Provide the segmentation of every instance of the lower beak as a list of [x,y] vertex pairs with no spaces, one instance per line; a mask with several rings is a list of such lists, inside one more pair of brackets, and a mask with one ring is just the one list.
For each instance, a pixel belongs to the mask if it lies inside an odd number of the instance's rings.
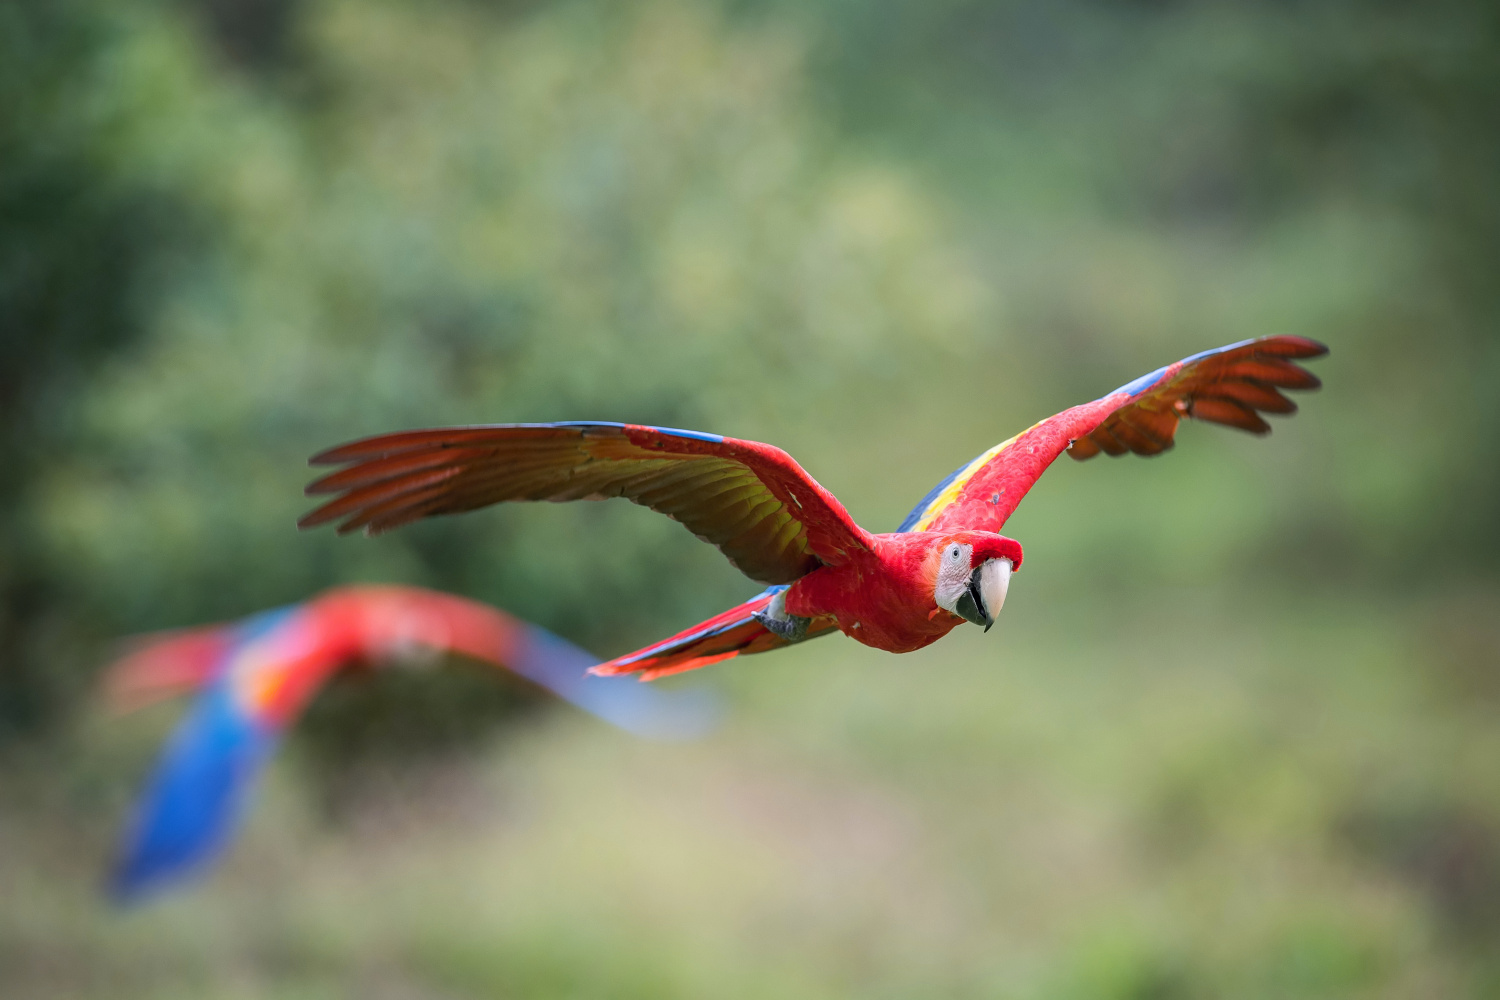
[[992,626],[994,619],[987,613],[982,592],[982,579],[983,567],[975,569],[971,575],[968,587],[956,603],[955,612],[968,621],[980,626],[987,630]]
[[962,617],[988,631],[1005,601],[1013,565],[1008,558],[988,559],[971,574],[968,587],[957,603],[955,610]]

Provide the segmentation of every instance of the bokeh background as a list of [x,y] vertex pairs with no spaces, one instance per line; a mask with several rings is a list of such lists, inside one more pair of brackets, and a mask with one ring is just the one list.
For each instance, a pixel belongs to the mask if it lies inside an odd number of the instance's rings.
[[[0,6],[0,996],[29,997],[1001,997],[1008,998],[1500,996],[1500,18],[1482,3],[725,0],[15,0]],[[203,883],[131,913],[109,909],[98,891],[113,839],[175,709],[119,720],[100,712],[92,686],[118,635],[240,616],[348,580],[420,583],[489,600],[610,656],[682,627],[758,589],[676,524],[624,503],[520,506],[420,525],[374,540],[295,531],[311,452],[365,433],[441,423],[599,418],[709,429],[784,445],[872,530],[889,530],[943,473],[1039,418],[1196,350],[1271,332],[1327,341],[1322,390],[1267,440],[1191,425],[1166,457],[1057,465],[1009,523],[1029,555],[998,627],[896,658],[837,637],[702,672],[731,705],[724,729],[692,746],[647,744],[466,673],[338,685],[279,758],[229,863]]]

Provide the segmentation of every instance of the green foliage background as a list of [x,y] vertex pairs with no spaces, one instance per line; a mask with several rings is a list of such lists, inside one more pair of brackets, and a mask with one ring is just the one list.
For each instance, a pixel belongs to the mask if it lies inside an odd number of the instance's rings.
[[[1500,462],[1500,193],[1500,21],[1486,4],[996,2],[480,2],[476,0],[19,0],[0,9],[0,937],[0,992],[7,996],[1003,996],[1007,997],[1494,996],[1500,989],[1500,725]],[[123,807],[172,716],[104,720],[89,687],[118,634],[238,616],[355,579],[420,583],[485,598],[610,655],[715,612],[752,589],[715,553],[666,520],[621,503],[493,510],[366,540],[295,532],[308,453],[368,432],[441,423],[598,418],[698,427],[785,445],[872,530],[888,529],[947,470],[1039,418],[1189,352],[1273,331],[1325,340],[1324,388],[1268,441],[1189,426],[1166,458],[1059,465],[1010,522],[1029,555],[1000,628],[897,659],[835,639],[712,671],[735,706],[728,731],[692,748],[639,745],[561,712],[502,727],[502,706],[434,678],[417,726],[364,732],[352,721],[408,694],[338,692],[276,769],[243,843],[211,883],[134,916],[108,912],[92,892]]]

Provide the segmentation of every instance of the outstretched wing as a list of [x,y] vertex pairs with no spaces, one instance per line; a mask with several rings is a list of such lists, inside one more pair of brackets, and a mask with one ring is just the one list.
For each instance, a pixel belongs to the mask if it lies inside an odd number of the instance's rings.
[[317,480],[306,489],[309,494],[339,494],[301,519],[304,528],[341,520],[339,531],[382,532],[424,517],[467,511],[503,501],[623,498],[669,515],[718,548],[745,574],[764,583],[789,583],[823,564],[839,564],[851,552],[869,548],[869,535],[856,525],[842,505],[783,451],[769,445],[689,431],[617,423],[577,422],[461,427],[394,433],[353,442],[315,455],[312,464],[349,466]]
[[[793,643],[765,628],[754,616],[767,608],[778,593],[786,589],[785,584],[770,588],[748,601],[674,635],[637,651],[592,667],[592,673],[604,677],[638,674],[641,681],[648,681],[706,666],[739,655],[747,655],[782,648]],[[832,618],[813,621],[799,642],[835,631],[837,626]]]
[[[194,659],[199,697],[169,742],[141,800],[112,875],[111,893],[122,902],[137,899],[210,864],[230,841],[257,777],[283,734],[329,677],[347,664],[422,649],[457,653],[503,666],[572,703],[636,734],[673,740],[701,735],[716,720],[717,706],[705,691],[663,691],[617,679],[591,677],[588,672],[598,659],[542,629],[487,606],[450,595],[406,587],[349,587],[332,590],[304,605],[263,613],[238,623],[176,635],[138,651],[118,665],[133,677],[171,681],[143,689],[161,696],[194,686],[185,673],[154,669],[151,653],[160,651],[170,665],[184,637],[212,638],[223,653],[210,663]],[[106,680],[107,689],[120,689],[120,681]]]
[[126,641],[123,655],[108,668],[103,681],[103,696],[106,707],[112,714],[130,712],[200,688],[217,674],[233,644],[234,630],[230,627],[221,624],[142,635]]
[[1097,400],[1064,411],[995,446],[946,478],[908,515],[898,531],[973,529],[999,531],[1031,486],[1064,450],[1080,461],[1104,452],[1115,457],[1130,452],[1152,456],[1172,447],[1178,423],[1187,416],[1266,435],[1271,429],[1259,412],[1291,415],[1298,408],[1279,391],[1318,389],[1320,380],[1294,362],[1325,355],[1326,346],[1300,337],[1276,336],[1241,342],[1191,356],[1142,377]]

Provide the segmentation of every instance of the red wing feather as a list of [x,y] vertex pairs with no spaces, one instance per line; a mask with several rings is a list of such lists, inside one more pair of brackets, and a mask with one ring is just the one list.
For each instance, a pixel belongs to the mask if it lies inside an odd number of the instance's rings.
[[1247,341],[1195,355],[1143,377],[1099,399],[1056,414],[980,456],[939,484],[906,519],[899,530],[949,530],[964,528],[998,531],[1029,489],[1064,449],[1080,461],[1103,452],[1116,457],[1130,452],[1152,456],[1171,448],[1180,419],[1191,417],[1265,435],[1271,429],[1260,413],[1292,414],[1297,406],[1279,390],[1311,390],[1321,386],[1317,378],[1294,362],[1326,355],[1326,346],[1304,338],[1283,336]]
[[784,452],[769,445],[693,432],[626,424],[572,423],[460,427],[388,434],[342,445],[313,456],[312,464],[348,464],[310,484],[308,494],[337,494],[299,521],[304,528],[341,520],[339,530],[379,533],[425,517],[463,512],[505,501],[560,501],[622,497],[670,516],[724,552],[731,562],[753,579],[772,584],[791,582],[821,565],[842,563],[850,552],[869,549],[869,536],[855,524],[842,505]]
[[[1325,345],[1298,337],[1273,337],[1233,345],[1186,359],[1122,388],[1105,399],[1124,395],[1098,426],[1078,437],[1068,451],[1076,460],[1090,458],[1101,449],[1114,456],[1125,452],[1111,449],[1109,436],[1136,454],[1153,454],[1162,449],[1154,449],[1119,431],[1121,426],[1154,421],[1160,436],[1170,443],[1180,417],[1187,416],[1260,434],[1270,433],[1271,427],[1258,413],[1295,414],[1297,406],[1278,389],[1309,390],[1321,387],[1320,379],[1288,359],[1306,360],[1328,353]],[[1078,445],[1087,439],[1098,449]]]
[[214,676],[233,640],[232,625],[211,625],[144,635],[128,641],[125,654],[108,668],[103,683],[103,697],[108,710],[117,713],[129,712],[200,688]]

